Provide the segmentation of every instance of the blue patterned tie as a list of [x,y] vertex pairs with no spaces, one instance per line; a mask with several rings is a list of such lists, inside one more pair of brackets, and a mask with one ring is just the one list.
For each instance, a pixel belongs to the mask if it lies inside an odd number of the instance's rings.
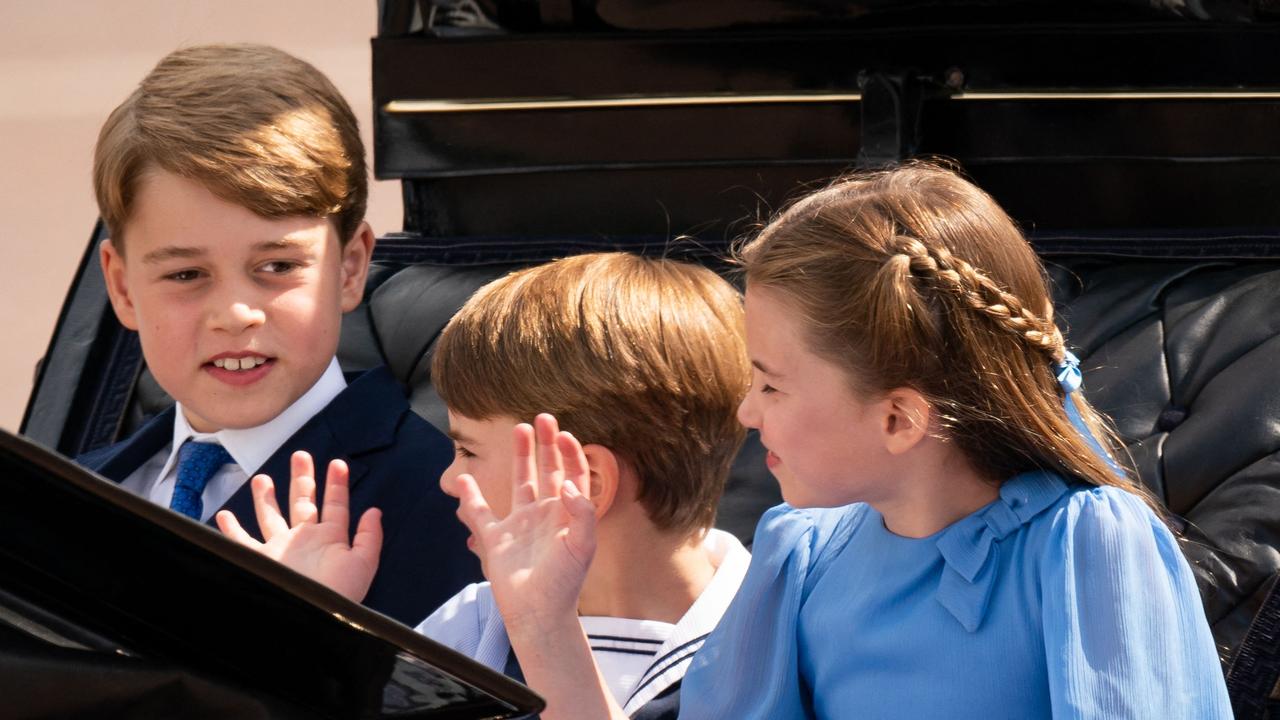
[[228,451],[219,444],[188,441],[179,449],[178,460],[177,481],[170,504],[171,509],[199,521],[203,511],[202,494],[208,482],[223,465],[234,462]]

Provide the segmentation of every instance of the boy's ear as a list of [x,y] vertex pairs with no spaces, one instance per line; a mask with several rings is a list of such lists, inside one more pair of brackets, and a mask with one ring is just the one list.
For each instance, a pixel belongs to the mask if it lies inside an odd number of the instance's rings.
[[604,517],[610,509],[618,491],[620,479],[620,466],[617,456],[605,446],[590,443],[582,448],[590,469],[591,487],[589,491],[589,498],[596,508],[596,519]]
[[349,312],[357,307],[363,298],[369,265],[376,239],[368,222],[362,222],[352,237],[342,249],[341,278],[341,306],[343,312]]
[[890,454],[899,455],[914,447],[927,435],[933,408],[920,392],[910,388],[898,388],[888,392],[879,404],[882,414],[881,420],[886,449]]
[[126,272],[125,258],[115,247],[111,239],[106,239],[100,245],[99,252],[101,265],[109,298],[116,316],[122,325],[131,330],[137,331],[139,326],[135,305],[130,295]]

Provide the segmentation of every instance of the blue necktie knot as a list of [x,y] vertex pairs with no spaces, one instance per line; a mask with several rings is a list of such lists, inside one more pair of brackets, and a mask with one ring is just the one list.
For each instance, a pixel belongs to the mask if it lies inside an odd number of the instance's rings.
[[177,480],[169,508],[198,521],[202,519],[203,509],[202,495],[209,481],[223,465],[234,462],[228,451],[219,444],[191,441],[187,441],[178,451]]

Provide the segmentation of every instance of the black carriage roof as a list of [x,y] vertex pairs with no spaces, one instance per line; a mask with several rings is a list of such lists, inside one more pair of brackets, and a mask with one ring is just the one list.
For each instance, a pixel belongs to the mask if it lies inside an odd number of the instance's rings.
[[[404,180],[407,234],[443,238],[582,236],[669,238],[687,233],[716,246],[806,189],[850,168],[884,165],[911,156],[953,158],[1032,232],[1077,239],[1115,230],[1175,235],[1186,231],[1255,237],[1280,226],[1280,132],[1280,8],[1273,3],[1029,2],[499,2],[464,3],[385,2],[374,47],[375,165],[378,177]],[[487,12],[485,22],[462,23],[437,7],[453,4]]]

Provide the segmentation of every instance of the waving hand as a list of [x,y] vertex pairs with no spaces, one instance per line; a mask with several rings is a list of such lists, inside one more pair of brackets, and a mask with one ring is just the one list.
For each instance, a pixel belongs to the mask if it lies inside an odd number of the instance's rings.
[[291,456],[290,521],[285,520],[276,501],[273,483],[270,477],[258,474],[251,481],[255,511],[265,542],[260,542],[245,531],[231,511],[220,511],[216,516],[217,524],[225,535],[278,561],[291,569],[323,584],[350,599],[359,602],[368,591],[377,568],[382,539],[379,509],[370,509],[361,517],[354,537],[349,543],[349,471],[344,461],[332,460],[327,471],[323,509],[318,509],[315,502],[316,486],[313,460],[308,453],[300,451]]
[[515,427],[511,511],[505,519],[496,518],[471,475],[460,475],[455,483],[460,502],[458,514],[473,534],[500,609],[508,626],[519,623],[520,618],[565,613],[576,615],[578,595],[595,551],[595,507],[584,493],[590,490],[590,472],[580,444],[571,434],[559,431],[554,417],[543,414],[535,420],[536,429],[524,423]]

